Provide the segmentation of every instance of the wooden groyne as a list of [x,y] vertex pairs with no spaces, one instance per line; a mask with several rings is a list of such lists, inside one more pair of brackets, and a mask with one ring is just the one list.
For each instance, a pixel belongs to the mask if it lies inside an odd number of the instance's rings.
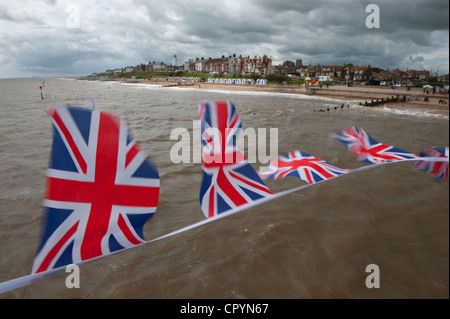
[[385,98],[377,99],[372,99],[370,102],[366,101],[364,103],[362,102],[359,103],[359,105],[368,106],[368,107],[372,107],[380,105],[384,105],[388,103],[392,103],[401,101],[402,100],[398,97],[393,96],[390,98],[383,99]]

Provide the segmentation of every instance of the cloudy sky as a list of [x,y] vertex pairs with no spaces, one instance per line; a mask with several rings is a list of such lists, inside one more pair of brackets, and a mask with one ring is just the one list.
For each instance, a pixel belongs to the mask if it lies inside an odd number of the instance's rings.
[[[349,63],[395,69],[424,69],[448,73],[449,67],[449,0],[307,0],[145,0],[1,0],[0,5],[0,77],[43,76],[67,76],[86,75],[108,69],[135,65],[151,61],[172,63],[173,54],[177,55],[179,65],[190,58],[230,55],[271,56],[275,64],[288,60],[302,59],[304,64],[338,64]],[[379,28],[367,28],[366,20],[369,15],[373,16],[377,12],[365,12],[368,4],[376,4],[379,9]]]

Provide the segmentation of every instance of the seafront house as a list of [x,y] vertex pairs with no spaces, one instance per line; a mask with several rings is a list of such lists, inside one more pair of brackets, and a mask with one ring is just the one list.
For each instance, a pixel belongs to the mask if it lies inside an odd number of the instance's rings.
[[209,73],[228,73],[229,71],[229,61],[230,59],[222,55],[222,57],[220,58],[216,58],[214,59],[210,57],[209,58],[205,63],[205,71]]
[[291,61],[288,60],[283,62],[282,67],[285,73],[292,73],[296,72],[296,64],[292,61]]
[[393,79],[395,82],[399,82],[406,83],[416,81],[422,81],[427,80],[430,76],[430,72],[424,70],[420,71],[416,70],[410,70],[404,71],[398,69],[398,68],[394,70],[393,71]]
[[395,82],[402,82],[407,81],[407,77],[408,77],[407,73],[397,68],[398,69],[393,70],[392,72],[393,78],[391,79]]
[[372,72],[370,66],[371,65],[367,66],[355,66],[353,69],[353,81],[367,81],[372,80]]
[[261,57],[254,56],[252,59],[250,56],[244,57],[240,56],[238,57],[234,54],[227,57],[223,55],[221,58],[214,58],[210,57],[206,60],[203,56],[201,59],[197,58],[195,60],[190,59],[184,63],[184,71],[193,72],[219,74],[232,74],[239,75],[249,73],[263,74],[265,75],[273,73],[272,64],[272,59],[265,55]]
[[272,64],[272,59],[265,55],[261,57],[254,56],[252,59],[250,56],[244,57],[240,56],[236,58],[234,54],[234,57],[231,61],[230,66],[230,74],[241,74],[252,73],[261,74],[265,75],[273,73]]
[[332,65],[323,65],[321,71],[320,75],[323,76],[335,77],[339,77],[342,71],[342,66]]
[[421,81],[426,80],[430,77],[430,73],[429,71],[421,70],[423,71],[415,70],[407,70],[406,72],[408,76],[408,80],[417,80]]
[[301,77],[317,77],[321,75],[321,67],[320,65],[314,66],[308,65],[310,66],[304,66],[300,69],[300,73],[299,71]]
[[390,72],[386,70],[379,68],[373,68],[372,71],[372,78],[375,80],[383,81],[384,80],[390,80],[392,77]]

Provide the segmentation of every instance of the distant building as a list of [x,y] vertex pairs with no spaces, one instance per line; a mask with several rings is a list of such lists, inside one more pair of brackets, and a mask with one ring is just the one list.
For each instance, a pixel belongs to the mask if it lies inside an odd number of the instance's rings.
[[406,82],[408,78],[408,77],[407,73],[397,68],[398,69],[393,70],[392,73],[392,80],[396,82]]
[[282,66],[285,73],[292,73],[296,72],[296,64],[293,62],[288,60],[283,62]]
[[205,65],[204,70],[205,72],[217,74],[222,73],[228,73],[229,69],[229,58],[224,56],[220,57],[222,58],[218,58],[212,59],[214,58],[209,57],[209,59],[204,62]]
[[320,65],[314,66],[308,65],[310,66],[304,66],[300,69],[300,73],[299,71],[301,77],[317,77],[321,75],[321,73],[322,69]]
[[191,64],[193,64],[193,59],[190,59],[184,63],[184,71],[187,72],[191,72]]
[[196,59],[194,66],[194,71],[202,73],[206,71],[205,60],[203,56],[201,59],[197,58]]
[[391,80],[392,78],[391,72],[388,71],[383,69],[378,68],[374,68],[376,69],[372,71],[372,78],[375,80],[381,80],[379,81],[386,80]]
[[134,67],[134,71],[137,72],[151,72],[153,71],[153,67],[149,64],[145,65],[146,64],[141,64]]
[[282,65],[280,64],[278,65],[276,65],[272,67],[274,73],[277,74],[284,73],[284,69]]
[[261,57],[254,56],[252,59],[250,56],[244,57],[240,56],[236,58],[234,54],[231,61],[230,68],[230,73],[235,74],[240,74],[253,73],[266,75],[272,73],[272,59],[265,55]]
[[242,57],[236,58],[236,54],[234,54],[229,60],[229,73],[234,74],[241,74],[242,72]]
[[178,62],[177,61],[177,56],[175,55],[174,54],[173,59],[172,66],[176,67]]
[[247,73],[268,74],[272,73],[272,59],[265,55],[262,57],[256,57],[252,58],[248,57],[237,56],[234,54],[227,57],[223,55],[219,58],[215,58],[209,57],[208,59],[202,58],[196,58],[196,60],[190,59],[184,63],[184,71],[197,72],[219,74],[227,73],[239,75]]
[[368,66],[348,66],[342,69],[340,76],[340,80],[343,81],[347,81],[347,80],[360,82],[372,80],[373,78],[371,69],[370,65]]
[[166,71],[167,67],[167,65],[165,63],[161,62],[160,63],[154,64],[153,67],[153,72],[162,72]]
[[341,74],[342,70],[342,66],[332,65],[323,65],[321,69],[320,75],[323,76],[335,77],[339,77]]
[[430,77],[430,73],[429,71],[421,70],[423,71],[413,70],[407,70],[406,72],[408,75],[408,79],[411,80],[426,80]]
[[372,79],[372,74],[371,70],[370,65],[368,66],[355,66],[353,69],[353,80],[356,81],[368,81]]

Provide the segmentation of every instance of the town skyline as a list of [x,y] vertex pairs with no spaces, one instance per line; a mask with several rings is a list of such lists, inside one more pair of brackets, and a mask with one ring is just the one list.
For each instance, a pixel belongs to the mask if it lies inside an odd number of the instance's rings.
[[115,74],[147,72],[151,73],[170,72],[202,73],[232,75],[236,75],[255,74],[265,76],[272,74],[293,74],[303,77],[311,77],[316,78],[320,76],[326,76],[343,80],[361,81],[378,80],[388,80],[398,82],[427,81],[432,77],[448,81],[449,74],[440,74],[431,70],[420,70],[412,69],[400,70],[398,67],[392,70],[381,68],[375,65],[356,65],[350,62],[341,65],[331,64],[303,65],[303,59],[287,60],[277,65],[273,65],[271,57],[266,55],[246,56],[236,54],[218,57],[202,57],[190,58],[182,64],[178,64],[178,59],[176,55],[173,55],[172,64],[167,64],[163,62],[150,61],[146,64],[139,64],[135,66],[129,66],[121,68],[109,69],[101,73],[111,74]]

